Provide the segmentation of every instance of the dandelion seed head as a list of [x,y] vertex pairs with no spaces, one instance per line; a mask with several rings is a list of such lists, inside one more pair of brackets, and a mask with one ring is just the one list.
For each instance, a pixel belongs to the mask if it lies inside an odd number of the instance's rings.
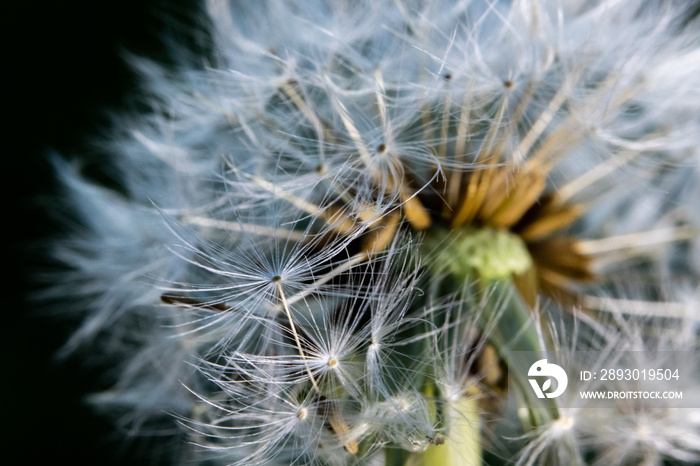
[[[142,98],[148,109],[132,117],[114,117],[112,137],[106,144],[118,189],[97,186],[81,169],[56,159],[55,166],[81,228],[57,245],[55,256],[72,268],[60,285],[85,306],[86,319],[67,347],[95,342],[118,361],[121,373],[113,390],[94,399],[106,406],[124,405],[136,423],[171,412],[187,427],[192,443],[218,453],[223,464],[347,464],[406,458],[420,462],[436,452],[480,463],[483,451],[499,449],[502,412],[509,350],[522,349],[562,352],[565,363],[579,363],[577,351],[641,351],[649,365],[664,365],[662,350],[697,349],[698,195],[698,20],[682,2],[600,1],[341,1],[239,2],[212,0],[205,3],[208,49],[200,57],[180,49],[167,67],[140,58],[132,61],[143,77]],[[582,408],[565,410],[555,403],[557,415],[537,417],[527,405],[515,409],[522,429],[514,437],[517,464],[562,464],[668,458],[688,462],[697,459],[698,420],[663,407],[654,418],[635,404],[618,404],[606,415]],[[652,438],[653,425],[668,426],[666,434]],[[601,367],[601,360],[585,359],[590,367]]]

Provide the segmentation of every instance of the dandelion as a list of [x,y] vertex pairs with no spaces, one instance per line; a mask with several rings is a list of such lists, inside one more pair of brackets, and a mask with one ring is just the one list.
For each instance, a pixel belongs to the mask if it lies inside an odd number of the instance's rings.
[[[124,364],[113,391],[93,397],[97,405],[117,404],[136,431],[139,423],[172,417],[197,458],[228,464],[477,464],[496,462],[581,464],[590,459],[606,464],[635,461],[643,444],[643,460],[656,465],[664,459],[697,461],[697,422],[652,440],[638,406],[619,406],[605,426],[634,425],[636,440],[628,446],[606,442],[606,430],[587,407],[567,410],[559,400],[539,407],[522,397],[516,413],[504,408],[511,351],[569,351],[571,364],[578,364],[576,350],[621,351],[636,347],[652,358],[658,337],[647,333],[672,318],[694,323],[677,349],[696,350],[697,316],[678,296],[692,296],[698,283],[698,265],[685,250],[698,247],[697,206],[693,204],[697,172],[698,92],[694,77],[699,71],[697,20],[683,3],[514,1],[235,2],[210,0],[204,24],[210,41],[205,58],[174,50],[175,65],[163,66],[141,59],[133,61],[144,77],[145,114],[115,122],[114,136],[107,145],[118,174],[119,190],[99,186],[67,162],[55,161],[83,230],[57,244],[56,255],[72,268],[59,283],[85,310],[85,321],[66,348],[92,344]],[[624,316],[643,308],[652,324],[639,326]],[[640,300],[618,289],[645,288]],[[682,287],[668,291],[668,282],[682,279]],[[660,418],[676,423],[671,410]]]

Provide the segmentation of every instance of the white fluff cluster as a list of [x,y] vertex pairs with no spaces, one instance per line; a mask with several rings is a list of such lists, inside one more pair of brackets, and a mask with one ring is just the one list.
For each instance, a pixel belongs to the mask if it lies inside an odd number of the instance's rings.
[[[666,458],[692,463],[700,460],[698,410],[681,422],[676,411],[647,415],[625,405],[603,422],[582,408],[505,436],[498,426],[518,424],[502,406],[505,356],[515,336],[534,331],[523,339],[549,350],[575,338],[578,316],[559,327],[547,324],[548,308],[585,317],[607,348],[660,350],[646,340],[650,329],[682,321],[685,333],[681,349],[696,350],[698,310],[700,143],[700,25],[684,2],[520,0],[248,1],[208,0],[206,57],[173,49],[174,65],[134,60],[143,77],[142,113],[114,118],[113,136],[106,145],[115,187],[99,186],[75,164],[55,161],[75,223],[73,234],[56,243],[56,256],[70,267],[60,281],[60,293],[72,299],[84,320],[66,348],[87,347],[118,365],[114,388],[91,398],[100,407],[115,412],[126,427],[147,435],[164,428],[187,443],[179,460],[207,459],[224,464],[470,464],[483,458],[533,464],[577,464],[592,460],[604,464],[660,464]],[[492,231],[527,258],[491,277],[468,268],[461,236],[479,229],[486,242]],[[494,255],[478,260],[508,263],[510,252],[493,243]],[[594,349],[589,340],[578,339],[571,350]],[[642,438],[642,422],[657,434]]]

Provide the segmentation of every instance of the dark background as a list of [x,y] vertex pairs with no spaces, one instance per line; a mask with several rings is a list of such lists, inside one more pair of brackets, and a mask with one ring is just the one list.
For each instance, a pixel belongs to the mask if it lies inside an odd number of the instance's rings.
[[60,233],[60,228],[49,214],[57,188],[46,156],[52,150],[66,157],[99,157],[89,143],[91,138],[105,130],[105,111],[123,109],[138,85],[123,57],[125,51],[166,61],[163,34],[186,37],[187,24],[192,24],[194,0],[80,0],[68,2],[43,1],[11,2],[4,9],[2,76],[8,80],[3,98],[3,130],[4,186],[10,210],[3,209],[2,224],[7,236],[3,265],[3,303],[0,309],[4,318],[0,327],[1,407],[3,464],[156,464],[147,457],[154,443],[125,442],[112,434],[112,424],[93,413],[83,402],[84,395],[107,387],[100,376],[104,368],[84,366],[78,358],[65,361],[56,360],[55,355],[75,324],[48,316],[43,306],[29,299],[41,285],[37,283],[38,272],[52,268],[44,250],[50,237]]

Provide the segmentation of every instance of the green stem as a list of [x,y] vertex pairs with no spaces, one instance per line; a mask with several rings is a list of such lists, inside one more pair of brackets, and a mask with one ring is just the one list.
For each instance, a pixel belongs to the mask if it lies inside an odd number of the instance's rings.
[[409,463],[406,461],[409,459],[410,453],[398,447],[389,447],[385,449],[385,466],[409,466]]
[[435,465],[454,466],[478,466],[482,464],[481,435],[479,409],[479,404],[476,397],[465,397],[453,403],[446,403],[446,407],[443,413],[443,422],[449,427],[444,445],[430,445],[424,453],[413,455],[406,464],[406,466],[431,466]]
[[[522,351],[544,353],[545,349],[539,337],[534,320],[533,311],[525,302],[513,284],[511,280],[500,280],[489,283],[496,289],[490,295],[485,311],[492,315],[485,315],[484,324],[488,324],[494,317],[498,319],[488,335],[489,340],[509,367],[516,367],[519,363],[513,360],[513,351]],[[526,430],[540,426],[558,418],[558,411],[555,401],[550,399],[539,400],[531,396],[531,388],[526,376],[527,368],[519,367],[517,371],[509,371],[509,375],[516,375],[516,379],[508,385],[517,392],[513,394],[518,401],[518,405],[523,405],[527,410],[527,415],[522,414],[521,419]],[[494,313],[500,313],[497,317]]]

